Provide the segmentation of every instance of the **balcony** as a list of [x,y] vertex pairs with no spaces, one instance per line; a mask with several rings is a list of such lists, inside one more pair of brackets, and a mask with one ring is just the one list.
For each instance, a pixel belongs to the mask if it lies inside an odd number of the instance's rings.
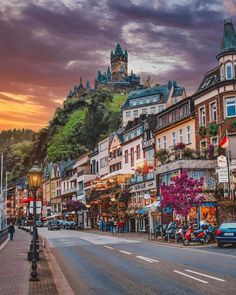
[[142,149],[146,149],[154,146],[154,138],[144,141],[142,141]]

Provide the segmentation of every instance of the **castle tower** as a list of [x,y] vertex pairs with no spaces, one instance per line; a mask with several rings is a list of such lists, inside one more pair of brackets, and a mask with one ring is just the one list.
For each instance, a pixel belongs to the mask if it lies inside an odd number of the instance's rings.
[[233,25],[232,20],[233,19],[225,19],[224,22],[224,33],[221,45],[221,49],[219,54],[217,56],[218,62],[219,62],[221,81],[226,80],[230,80],[236,78],[236,62],[235,64],[236,56],[236,36]]
[[111,69],[112,81],[121,81],[125,79],[127,77],[128,73],[128,54],[126,50],[125,49],[124,53],[119,43],[117,43],[114,53],[112,50],[111,53],[111,57],[110,55],[111,63]]

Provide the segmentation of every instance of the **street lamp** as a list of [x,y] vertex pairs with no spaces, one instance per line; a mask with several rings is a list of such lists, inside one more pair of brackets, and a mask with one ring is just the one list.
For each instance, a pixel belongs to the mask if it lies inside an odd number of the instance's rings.
[[30,281],[37,281],[38,279],[37,266],[36,247],[37,232],[36,225],[36,193],[40,186],[41,186],[42,180],[42,173],[41,168],[36,165],[34,165],[31,169],[28,174],[28,184],[33,193],[33,245],[32,258],[31,277]]

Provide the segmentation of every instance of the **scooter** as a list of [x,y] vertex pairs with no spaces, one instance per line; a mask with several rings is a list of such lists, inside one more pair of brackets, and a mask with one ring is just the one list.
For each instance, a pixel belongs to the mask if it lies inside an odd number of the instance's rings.
[[184,238],[185,234],[184,236],[183,228],[178,228],[176,231],[176,239],[177,243],[182,242],[183,242]]
[[210,224],[206,230],[205,229],[206,240],[206,244],[209,244],[211,242],[215,243],[216,241],[216,229],[211,225]]
[[206,236],[203,230],[196,230],[195,232],[192,226],[190,226],[184,236],[183,243],[186,246],[190,246],[188,245],[192,242],[196,242],[204,244],[206,243]]

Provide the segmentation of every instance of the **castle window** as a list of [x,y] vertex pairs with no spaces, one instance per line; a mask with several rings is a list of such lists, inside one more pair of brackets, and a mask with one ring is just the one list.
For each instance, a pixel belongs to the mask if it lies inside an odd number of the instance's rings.
[[156,107],[151,107],[151,114],[155,114],[156,112]]
[[166,149],[167,148],[166,143],[166,136],[164,136],[163,139],[163,148]]
[[199,125],[201,126],[205,126],[206,124],[206,118],[205,107],[201,107],[199,110]]
[[226,66],[226,77],[227,81],[228,79],[232,79],[232,64],[231,63],[227,63]]
[[126,117],[130,117],[131,116],[131,112],[129,111],[126,112]]
[[236,116],[236,98],[227,98],[225,101],[225,102],[226,112],[225,110],[226,117],[232,117]]
[[221,72],[220,70],[221,74],[221,80],[224,80],[224,65],[221,66]]
[[210,104],[210,117],[211,121],[216,121],[217,119],[217,113],[216,102],[214,102]]
[[142,114],[147,114],[147,109],[145,108],[146,109],[142,109]]
[[187,144],[190,144],[191,142],[191,126],[187,126]]
[[134,110],[133,112],[133,116],[136,117],[138,117],[138,110]]

